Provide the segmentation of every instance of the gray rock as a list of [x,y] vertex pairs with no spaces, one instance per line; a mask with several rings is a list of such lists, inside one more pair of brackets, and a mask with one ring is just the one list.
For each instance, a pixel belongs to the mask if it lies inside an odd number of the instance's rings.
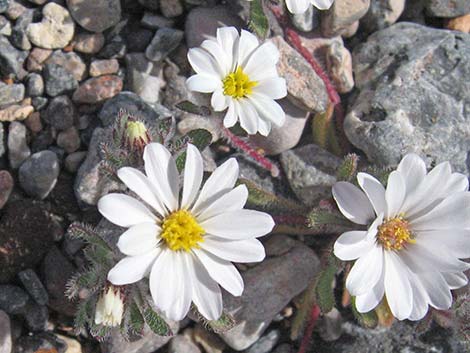
[[10,196],[14,186],[14,181],[10,173],[6,170],[0,170],[0,210],[4,207],[8,200]]
[[120,110],[123,109],[127,112],[140,118],[144,121],[151,125],[155,125],[159,115],[150,105],[145,102],[137,95],[131,92],[122,92],[106,102],[103,106],[99,114],[99,118],[104,126],[111,126],[115,121]]
[[21,122],[15,121],[10,124],[9,128],[8,139],[8,152],[9,162],[12,169],[16,169],[31,155],[31,151],[28,145],[27,140],[27,128]]
[[30,97],[34,97],[41,96],[44,92],[44,81],[41,75],[37,73],[30,73],[26,78],[26,95]]
[[39,334],[23,336],[19,338],[15,344],[15,353],[35,353],[43,351],[50,352],[65,353],[67,349],[67,345],[65,341],[59,338],[54,333],[44,332]]
[[244,352],[247,353],[268,353],[272,352],[273,349],[279,340],[281,335],[281,334],[280,330],[276,329],[275,329],[263,336],[248,349]]
[[279,346],[272,352],[275,353],[294,353],[295,351],[293,347],[288,344],[283,344]]
[[117,58],[115,59],[123,58],[127,52],[127,44],[122,36],[118,35],[107,42],[107,43],[97,55],[101,58],[110,59]]
[[70,92],[74,90],[78,87],[78,83],[72,74],[60,65],[48,63],[43,70],[43,74],[45,82],[46,92],[49,96],[53,97]]
[[145,52],[147,58],[152,61],[160,61],[166,58],[172,51],[176,49],[181,42],[183,38],[184,32],[176,29],[166,28],[161,28],[156,32],[154,37]]
[[356,84],[360,91],[355,100],[352,101],[344,125],[346,134],[351,142],[366,154],[370,162],[380,165],[396,165],[406,152],[415,152],[427,157],[428,163],[447,161],[459,172],[468,173],[468,160],[470,125],[470,82],[466,79],[470,74],[470,36],[461,33],[435,29],[411,23],[398,23],[370,36],[367,42],[357,47],[353,55]]
[[143,53],[132,53],[126,55],[125,59],[126,61],[127,73],[126,77],[127,81],[126,83],[129,90],[137,94],[145,101],[149,103],[155,103],[159,101],[160,94],[159,93],[161,88],[164,84],[162,77],[162,65],[158,63],[155,63],[147,59]]
[[74,38],[73,42],[75,51],[87,54],[96,54],[101,50],[105,43],[105,39],[103,33],[78,33]]
[[27,270],[22,271],[17,275],[22,284],[29,294],[35,301],[38,305],[43,305],[47,304],[48,300],[48,294],[41,281],[34,270],[30,269],[25,269]]
[[35,332],[46,331],[48,325],[49,313],[47,307],[44,305],[39,305],[35,302],[29,301],[24,310],[23,316],[27,327],[29,331]]
[[0,0],[0,13],[4,13],[8,9],[10,0]]
[[150,0],[138,0],[139,4],[140,4],[144,7],[150,10],[155,11],[159,9],[159,3],[158,1]]
[[121,18],[121,2],[118,0],[67,0],[66,2],[69,10],[73,18],[84,28],[92,32],[101,32],[117,24]]
[[46,255],[43,262],[43,273],[45,286],[47,290],[49,298],[49,302],[48,304],[51,309],[67,316],[73,316],[75,313],[75,304],[68,300],[65,295],[65,291],[67,287],[67,283],[70,278],[76,271],[76,269],[61,252],[57,247],[53,246]]
[[80,146],[81,143],[80,138],[78,131],[75,127],[72,127],[68,129],[60,132],[57,136],[57,145],[62,148],[65,152],[69,154],[78,150]]
[[174,21],[170,19],[164,17],[150,12],[145,12],[140,22],[142,26],[149,29],[156,30],[160,28],[169,27],[173,27],[174,23]]
[[336,173],[338,168],[341,163],[341,159],[324,150],[316,145],[312,144],[283,152],[280,158],[282,166],[292,189],[298,198],[307,205],[314,206],[320,199],[331,196],[331,188],[336,181]]
[[[237,325],[230,330],[219,335],[229,346],[236,350],[242,350],[247,348],[257,341],[277,314],[288,304],[291,299],[303,291],[316,274],[319,268],[319,259],[311,249],[298,241],[294,241],[293,247],[279,257],[269,258],[256,266],[242,273],[245,285],[244,294],[240,297],[234,297],[230,295],[224,295],[224,307],[234,315]],[[275,239],[285,244],[286,238],[281,236]]]
[[69,52],[65,53],[61,50],[57,50],[53,52],[53,54],[44,62],[47,64],[56,64],[64,68],[68,73],[72,74],[75,80],[80,81],[86,78],[87,71],[87,67],[86,65],[79,55],[73,52]]
[[26,56],[22,51],[20,51],[13,46],[11,44],[6,37],[0,34],[0,74],[4,76],[16,76],[20,75],[22,68],[23,63]]
[[240,28],[244,27],[244,22],[228,8],[224,6],[216,6],[211,8],[197,7],[190,11],[186,18],[185,27],[185,31],[186,45],[190,48],[199,46],[209,35],[213,37],[216,35],[216,31],[222,24],[225,26],[234,26]]
[[362,26],[370,33],[374,32],[378,30],[383,29],[395,23],[404,11],[406,0],[371,0],[369,9],[365,16],[360,21]]
[[176,17],[181,15],[184,11],[183,6],[181,0],[160,0],[160,10],[163,15],[168,18]]
[[273,125],[270,134],[266,137],[257,134],[249,137],[250,141],[262,149],[266,155],[276,155],[295,147],[300,140],[306,123],[309,116],[309,112],[299,108],[293,104],[288,99],[284,99],[279,102],[286,114],[286,120],[283,126],[280,127]]
[[8,314],[19,314],[23,312],[29,299],[28,295],[20,287],[12,285],[0,285],[0,310],[4,311]]
[[2,157],[5,152],[5,131],[4,133],[3,123],[0,122],[0,157]]
[[87,155],[87,151],[79,151],[70,154],[66,157],[64,162],[64,166],[67,171],[72,174],[77,172],[81,164],[85,159]]
[[41,199],[45,199],[55,186],[60,170],[59,162],[55,153],[46,150],[34,154],[22,164],[19,170],[19,178],[20,184],[23,189],[28,195]]
[[[0,353],[11,353],[12,351],[12,344],[11,325],[9,317],[5,312],[0,310]],[[0,0],[0,4],[1,4],[1,0]]]
[[425,4],[427,12],[432,16],[450,18],[464,15],[470,13],[470,2],[467,0],[426,0]]
[[361,18],[367,13],[370,4],[370,0],[335,0],[331,8],[323,13],[322,17],[321,26],[323,35],[330,37],[343,34],[348,31],[349,27]]
[[77,173],[75,181],[74,190],[76,197],[80,204],[85,205],[96,205],[99,199],[100,198],[111,190],[115,190],[119,188],[119,184],[103,175],[101,165],[101,156],[99,152],[101,143],[110,139],[112,132],[110,127],[106,128],[107,129],[96,128],[93,133],[90,143],[87,156],[85,160],[81,165]]
[[15,277],[17,273],[27,268],[32,268],[40,262],[44,254],[53,243],[53,227],[50,215],[43,203],[28,199],[19,201],[9,201],[6,206],[2,211],[2,217],[0,221],[0,248],[10,249],[8,252],[0,253],[0,283],[9,282]]
[[36,111],[39,111],[43,109],[47,104],[49,100],[45,97],[33,97],[32,101],[32,105]]
[[188,337],[185,335],[181,335],[181,334],[172,338],[169,343],[168,348],[168,353],[179,353],[183,352],[188,353],[201,353],[201,351],[197,345]]
[[314,6],[310,6],[305,13],[301,14],[295,14],[291,15],[292,19],[292,24],[299,30],[305,32],[309,32],[318,27],[320,20],[319,16],[319,12]]
[[[0,35],[10,36],[12,32],[12,29],[10,21],[3,16],[0,15]],[[1,0],[0,1],[1,3]]]
[[73,126],[76,116],[76,111],[75,107],[73,103],[68,96],[59,96],[52,99],[48,106],[46,110],[42,116],[43,120],[55,128],[59,130],[65,130]]
[[10,105],[21,102],[23,100],[25,92],[25,86],[22,84],[14,84],[10,85],[0,85],[0,109],[4,108]]
[[17,19],[13,27],[12,32],[10,38],[11,43],[16,47],[21,50],[30,50],[32,47],[27,35],[26,32],[28,25],[33,22],[34,10],[27,10]]

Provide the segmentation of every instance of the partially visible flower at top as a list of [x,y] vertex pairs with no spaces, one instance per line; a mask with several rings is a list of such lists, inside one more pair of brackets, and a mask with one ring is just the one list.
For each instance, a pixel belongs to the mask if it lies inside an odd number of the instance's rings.
[[274,100],[285,97],[287,92],[285,79],[279,77],[276,67],[279,57],[279,51],[273,43],[267,42],[260,44],[256,36],[243,29],[240,35],[235,27],[218,28],[216,38],[208,39],[203,42],[200,48],[191,48],[188,53],[188,59],[196,74],[187,79],[187,85],[190,90],[206,93],[212,93],[211,104],[215,111],[222,111],[227,110],[223,122],[225,127],[232,127],[239,121],[242,128],[249,134],[259,133],[265,136],[269,134],[272,124],[282,126],[285,121],[285,113],[279,104]]
[[333,188],[333,195],[342,214],[354,223],[368,226],[367,230],[346,232],[339,237],[334,246],[334,254],[343,261],[357,260],[346,278],[346,286],[351,295],[355,296],[357,310],[362,313],[367,312],[375,308],[385,296],[392,313],[397,319],[421,320],[428,312],[428,305],[439,310],[449,309],[452,303],[451,290],[466,286],[467,278],[463,271],[469,269],[470,265],[460,260],[470,257],[470,192],[468,192],[468,177],[459,173],[452,173],[449,162],[441,163],[427,173],[424,161],[416,154],[408,154],[402,159],[397,169],[390,174],[386,188],[374,177],[365,173],[359,173],[357,179],[362,191],[352,184],[345,182],[337,182]]
[[[330,8],[334,0],[285,0],[286,4],[287,7],[290,12],[294,14],[301,14],[305,13],[308,9],[309,6],[312,5],[318,9],[322,10],[326,10]],[[253,0],[249,0],[247,1],[251,1]]]
[[150,143],[144,150],[145,175],[137,169],[125,167],[118,170],[118,176],[141,200],[122,194],[109,194],[99,199],[98,208],[102,215],[115,224],[129,229],[120,236],[117,247],[127,256],[115,265],[108,274],[108,280],[115,285],[124,285],[137,282],[149,274],[150,291],[155,304],[169,319],[180,320],[185,318],[192,301],[203,316],[210,320],[218,319],[222,312],[222,296],[220,286],[235,296],[240,296],[244,287],[243,280],[232,262],[258,262],[265,258],[264,246],[255,238],[268,234],[274,226],[274,220],[267,213],[243,209],[248,197],[246,185],[234,187],[240,171],[236,159],[229,159],[215,170],[200,190],[203,177],[203,162],[201,154],[195,146],[188,144],[182,189],[180,194],[180,178],[175,161],[168,150],[162,144]]
[[100,324],[106,326],[112,327],[119,326],[121,323],[123,314],[124,306],[120,290],[114,286],[110,285],[100,296],[97,302],[95,312],[95,324],[99,325]]

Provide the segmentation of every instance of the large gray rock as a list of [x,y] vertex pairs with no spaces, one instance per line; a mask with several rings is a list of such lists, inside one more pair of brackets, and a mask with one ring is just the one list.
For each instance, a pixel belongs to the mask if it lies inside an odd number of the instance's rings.
[[0,35],[0,74],[3,76],[18,76],[21,72],[23,63],[26,56],[26,52],[18,50],[8,41],[7,37]]
[[427,0],[425,5],[427,11],[431,16],[451,18],[463,15],[470,13],[470,1],[466,0]]
[[60,170],[59,162],[56,154],[51,151],[48,150],[39,152],[32,155],[23,163],[19,169],[19,177],[20,185],[27,194],[38,199],[42,199],[46,198],[55,186]]
[[27,143],[27,130],[25,126],[21,122],[15,121],[10,124],[9,128],[8,141],[8,154],[10,165],[12,169],[17,169],[23,162],[26,159],[31,155],[31,151]]
[[282,246],[284,253],[279,256],[267,259],[255,267],[248,270],[242,274],[245,286],[242,297],[234,297],[228,294],[224,295],[224,306],[234,317],[237,323],[235,327],[220,335],[229,346],[236,350],[246,349],[259,339],[276,315],[297,295],[303,291],[314,277],[319,269],[319,259],[313,251],[302,243],[283,236],[272,236],[267,241],[266,248],[269,256],[269,248]]
[[121,2],[118,0],[67,0],[67,6],[73,18],[84,28],[93,32],[102,32],[118,23],[121,17]]
[[290,150],[282,153],[280,158],[282,166],[292,189],[298,198],[306,205],[314,206],[321,198],[331,197],[331,188],[336,181],[336,172],[341,163],[341,159],[316,145],[312,144]]
[[406,0],[371,0],[369,9],[367,13],[361,20],[361,25],[365,27],[368,32],[373,32],[387,27],[395,23],[404,11]]
[[25,86],[22,84],[13,84],[11,85],[0,85],[0,109],[8,106],[22,101],[24,97],[25,91]]
[[398,23],[369,37],[367,42],[357,47],[353,55],[355,77],[359,93],[352,102],[344,124],[346,134],[351,142],[365,153],[370,161],[379,165],[396,165],[404,154],[412,151],[427,157],[429,162],[449,161],[457,171],[468,172],[468,152],[470,148],[470,67],[470,36],[461,33],[430,28],[410,23]]
[[0,311],[0,353],[11,353],[12,351],[11,325],[9,317],[4,311]]

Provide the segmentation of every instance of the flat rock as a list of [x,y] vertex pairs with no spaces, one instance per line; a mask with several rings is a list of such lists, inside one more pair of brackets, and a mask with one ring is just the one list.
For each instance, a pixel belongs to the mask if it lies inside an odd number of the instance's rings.
[[92,32],[101,32],[117,24],[121,18],[121,2],[118,0],[66,0],[67,6],[73,17],[83,28]]
[[32,105],[27,104],[21,105],[15,104],[1,110],[0,111],[0,122],[10,122],[18,120],[23,120],[29,117],[31,113],[33,113],[34,109]]
[[343,34],[345,32],[347,32],[351,25],[352,25],[360,19],[367,13],[370,4],[370,0],[335,0],[329,10],[325,11],[322,16],[321,25],[322,32],[325,36],[330,37]]
[[162,28],[157,30],[154,37],[145,52],[146,57],[150,60],[155,62],[161,61],[167,57],[172,51],[176,49],[183,39],[184,33],[183,31],[178,30],[170,28]]
[[42,48],[51,49],[63,48],[69,44],[73,37],[75,29],[75,25],[67,9],[55,3],[51,2],[44,6],[42,10],[43,16],[42,22],[29,24],[26,32],[29,39],[34,45]]
[[85,78],[87,73],[87,69],[86,65],[79,55],[73,52],[69,52],[65,53],[61,50],[57,50],[44,62],[47,64],[55,64],[60,66],[73,76],[74,80],[80,81]]
[[22,84],[13,84],[9,85],[0,85],[0,109],[8,106],[13,104],[21,102],[24,98],[25,92],[25,86]]
[[45,65],[43,72],[43,76],[45,81],[45,89],[47,94],[52,97],[55,97],[62,94],[68,93],[76,89],[78,85],[78,83],[73,74],[63,67],[63,66],[51,63]]
[[8,140],[7,144],[8,148],[8,156],[11,168],[15,169],[19,168],[22,163],[31,155],[31,151],[28,145],[27,140],[27,130],[24,124],[20,122],[15,121],[10,124],[9,129]]
[[74,93],[72,98],[74,102],[80,103],[93,104],[99,103],[103,101],[113,97],[118,94],[122,90],[123,86],[123,81],[119,76],[113,75],[105,75],[103,76],[91,78],[82,83]]
[[429,0],[425,2],[427,12],[432,16],[439,17],[451,18],[464,15],[470,13],[470,2],[467,0]]
[[458,172],[468,173],[468,152],[470,148],[470,85],[466,78],[470,76],[470,39],[467,35],[457,32],[435,29],[403,21],[376,33],[369,37],[367,42],[356,47],[353,56],[355,78],[359,93],[351,103],[344,124],[345,132],[351,142],[365,153],[370,162],[383,166],[396,165],[405,153],[414,152],[426,157],[429,164],[435,162],[449,161]]
[[286,78],[288,95],[289,99],[299,107],[314,112],[322,112],[326,110],[328,99],[326,88],[322,80],[313,70],[306,60],[279,35],[271,39],[272,43],[279,49],[280,55],[280,59],[277,68],[280,76]]
[[2,216],[0,219],[0,248],[5,250],[0,253],[0,283],[4,283],[10,281],[19,272],[27,268],[32,268],[40,262],[44,254],[53,243],[52,227],[49,213],[43,203],[29,200],[10,201],[2,211]]
[[45,305],[48,301],[48,296],[47,292],[38,276],[35,271],[31,269],[27,269],[18,273],[18,277],[21,282],[23,286],[36,303],[40,305]]
[[39,152],[32,155],[22,164],[19,170],[19,181],[21,186],[26,193],[31,196],[40,199],[45,199],[55,186],[60,170],[59,162],[57,156],[54,152],[47,150]]
[[91,62],[89,70],[90,76],[95,77],[103,75],[114,74],[118,72],[119,70],[119,62],[115,59],[110,59],[106,60],[96,60]]
[[[303,291],[314,277],[319,269],[319,259],[311,249],[302,243],[295,241],[293,247],[282,255],[274,258],[269,258],[256,266],[242,273],[245,287],[242,297],[234,297],[228,294],[224,295],[224,306],[234,317],[238,324],[230,330],[219,335],[232,348],[236,350],[246,349],[259,339],[276,315],[297,295]],[[285,242],[285,237],[279,236],[276,241]]]
[[5,36],[0,35],[0,74],[3,76],[17,76],[21,73],[22,67],[25,57],[24,52],[20,51],[13,46]]

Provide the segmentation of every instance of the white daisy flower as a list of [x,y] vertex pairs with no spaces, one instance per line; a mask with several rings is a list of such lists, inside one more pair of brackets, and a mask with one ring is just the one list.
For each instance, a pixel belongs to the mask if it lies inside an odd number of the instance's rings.
[[115,327],[120,325],[122,320],[123,313],[124,307],[123,301],[119,290],[113,286],[109,286],[107,290],[103,293],[102,293],[97,302],[95,313],[95,324],[101,324],[105,326]]
[[192,145],[188,144],[181,195],[179,177],[174,158],[162,144],[150,143],[144,150],[145,175],[136,169],[128,167],[121,168],[118,172],[119,177],[142,201],[124,194],[109,194],[100,199],[98,208],[102,215],[115,224],[129,229],[120,236],[117,246],[127,256],[115,265],[108,274],[108,280],[115,285],[124,285],[136,282],[149,275],[150,291],[156,305],[169,319],[180,320],[185,318],[192,301],[203,316],[210,320],[218,319],[222,312],[222,296],[220,286],[235,296],[241,296],[244,286],[242,278],[232,262],[248,263],[262,261],[265,256],[264,246],[255,238],[268,234],[274,226],[274,220],[267,213],[243,209],[248,197],[247,188],[243,185],[234,187],[238,177],[239,169],[237,161],[232,157],[215,170],[200,190],[203,177],[203,161],[200,152]]
[[[317,8],[321,10],[325,10],[329,9],[334,1],[335,0],[285,0],[288,10],[293,14],[301,14],[305,13],[308,9],[310,5],[312,5]],[[249,0],[247,1],[251,1],[253,0]]]
[[429,306],[442,310],[450,308],[452,301],[451,290],[467,285],[467,278],[463,272],[468,269],[470,265],[458,259],[470,258],[470,195],[467,176],[459,173],[452,173],[449,162],[441,163],[427,174],[424,160],[414,154],[408,154],[402,159],[397,169],[390,174],[386,188],[376,179],[367,173],[358,173],[357,180],[362,190],[347,182],[337,182],[333,188],[333,195],[342,214],[354,223],[368,226],[367,231],[350,231],[343,234],[338,238],[334,246],[334,254],[343,261],[357,260],[350,271],[346,281],[346,286],[351,295],[356,296],[357,310],[362,313],[367,312],[375,308],[385,296],[392,313],[398,319],[418,320],[424,318]]
[[285,112],[275,100],[287,96],[286,81],[279,76],[276,67],[279,57],[279,52],[276,46],[270,42],[266,42],[261,45],[255,35],[242,29],[240,36],[237,29],[233,27],[218,28],[216,38],[208,39],[203,42],[200,48],[191,48],[188,53],[188,59],[196,74],[187,79],[187,85],[190,90],[206,93],[212,93],[211,104],[215,111],[227,111],[224,118],[224,126],[228,128],[233,126],[239,121],[242,128],[249,134],[259,133],[265,136],[269,134],[273,123],[278,126],[282,126],[285,121]]

